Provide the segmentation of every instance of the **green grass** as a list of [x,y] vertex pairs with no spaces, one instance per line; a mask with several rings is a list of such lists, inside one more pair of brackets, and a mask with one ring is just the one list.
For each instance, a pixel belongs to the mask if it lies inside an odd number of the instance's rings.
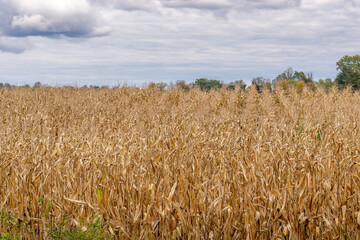
[[[50,228],[48,235],[49,239],[54,240],[105,240],[114,238],[106,229],[106,225],[101,217],[97,216],[91,221],[84,221],[78,226],[70,226],[69,222],[65,219],[61,224],[57,224],[54,228]],[[21,236],[26,236],[26,225],[23,223],[18,223],[17,218],[11,211],[0,211],[0,222],[6,232],[0,232],[0,240],[14,240],[21,239],[20,235]],[[45,214],[42,218],[49,222],[46,224],[50,225],[50,220]]]

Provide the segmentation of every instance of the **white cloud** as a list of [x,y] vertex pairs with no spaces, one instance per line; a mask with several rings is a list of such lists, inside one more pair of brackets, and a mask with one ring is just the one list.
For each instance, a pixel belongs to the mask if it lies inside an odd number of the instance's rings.
[[265,9],[275,9],[292,8],[300,6],[301,0],[254,0],[247,0],[246,3],[249,7],[250,6],[254,8]]
[[21,37],[32,36],[44,36],[49,37],[62,35],[72,37],[92,37],[102,35],[107,35],[109,32],[109,28],[102,22],[101,17],[94,7],[89,4],[86,0],[64,0],[60,1],[50,0],[46,1],[34,0],[1,0],[0,7],[0,13],[3,17],[1,19],[0,28],[4,35]]
[[301,1],[301,5],[303,8],[310,9],[332,9],[337,8],[350,7],[352,6],[351,2],[353,1],[349,0],[303,0]]
[[281,9],[285,8],[296,7],[300,5],[301,0],[88,0],[90,4],[96,4],[97,6],[110,7],[130,11],[136,10],[151,11],[155,12],[160,10],[164,10],[164,8],[171,8],[180,9],[184,8],[189,9],[198,9],[214,11],[228,9],[226,10],[235,9],[241,10],[270,8],[271,9]]
[[91,7],[86,0],[63,0],[59,1],[53,0],[45,0],[47,1],[41,0],[11,0],[15,6],[16,6],[19,11],[26,12],[42,12],[47,11],[59,13],[72,12],[87,11],[91,10]]
[[27,50],[31,49],[33,46],[31,42],[30,42],[26,39],[24,40],[23,38],[22,40],[6,37],[0,37],[0,51],[5,52],[14,53],[19,54],[24,52]]
[[114,8],[129,11],[134,11],[138,10],[147,11],[157,11],[157,10],[160,6],[160,0],[88,0],[88,2],[92,5],[94,5],[99,8],[99,7],[108,8]]
[[52,25],[50,21],[43,16],[39,14],[33,14],[29,17],[26,13],[24,16],[14,16],[11,23],[10,27],[14,29],[18,28],[21,29],[25,29],[30,32],[36,31],[41,32],[47,31],[51,25]]
[[161,0],[162,4],[166,7],[173,8],[189,8],[204,9],[208,9],[212,10],[228,8],[232,7],[232,5],[229,1],[225,0]]

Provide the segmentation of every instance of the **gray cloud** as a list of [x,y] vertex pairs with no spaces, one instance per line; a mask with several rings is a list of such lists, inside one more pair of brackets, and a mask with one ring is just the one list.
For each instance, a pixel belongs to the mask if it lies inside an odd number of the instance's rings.
[[301,3],[301,0],[247,0],[246,2],[246,6],[249,6],[253,8],[260,9],[279,9],[290,8],[299,7]]
[[231,8],[232,6],[231,2],[230,2],[226,0],[163,0],[161,1],[163,5],[164,6],[170,8],[189,8],[202,9],[215,10],[220,9]]
[[245,11],[251,9],[281,9],[294,7],[298,7],[302,0],[88,0],[89,3],[96,5],[99,7],[106,7],[115,8],[127,11],[131,11],[138,10],[147,11],[158,12],[167,8],[172,9],[194,9],[214,11],[216,14],[218,10],[229,10],[236,9],[240,11]]
[[33,47],[32,43],[27,40],[21,40],[12,38],[4,37],[0,37],[0,51],[5,52],[14,53],[19,54],[25,52],[25,51],[30,49]]
[[41,36],[50,37],[54,36],[63,35],[69,37],[91,37],[100,36],[108,34],[108,28],[100,28],[96,26],[96,19],[93,18],[91,14],[83,13],[67,14],[63,14],[56,16],[51,16],[47,14],[40,14],[34,13],[29,15],[27,14],[13,16],[13,17],[9,25],[5,27],[5,33],[10,36],[24,37],[27,36]]
[[109,34],[110,29],[102,24],[100,17],[93,7],[84,3],[83,4],[64,6],[59,5],[58,7],[48,4],[44,4],[39,1],[9,0],[1,0],[0,5],[0,28],[2,35],[16,37],[36,36],[53,37],[59,36],[76,37],[92,37],[103,36]]
[[96,6],[97,8],[101,7],[106,8],[114,8],[123,10],[128,11],[134,11],[138,10],[147,11],[156,11],[160,4],[159,0],[88,0],[89,3]]

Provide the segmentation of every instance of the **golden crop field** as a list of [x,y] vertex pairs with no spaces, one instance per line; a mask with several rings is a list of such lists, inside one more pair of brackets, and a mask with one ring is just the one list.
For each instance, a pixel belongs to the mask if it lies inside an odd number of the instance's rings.
[[0,235],[11,234],[21,239],[49,239],[52,229],[78,230],[84,234],[90,231],[92,221],[99,223],[107,235],[102,238],[127,239],[341,239],[360,239],[360,94],[349,91],[338,92],[334,89],[327,94],[321,89],[314,91],[306,89],[300,94],[295,89],[258,93],[253,87],[245,92],[223,90],[206,93],[196,89],[189,92],[178,90],[139,89],[123,87],[111,89],[83,89],[61,88],[28,88],[0,89]]

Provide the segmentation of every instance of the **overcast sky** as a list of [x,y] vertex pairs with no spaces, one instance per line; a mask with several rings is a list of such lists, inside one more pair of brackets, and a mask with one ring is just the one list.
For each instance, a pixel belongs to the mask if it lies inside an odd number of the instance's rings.
[[183,0],[13,0],[0,0],[0,82],[15,84],[32,84],[38,81],[51,85],[113,85],[124,83],[140,85],[151,82],[169,82],[179,80],[193,81],[197,78],[204,77],[216,79],[226,82],[242,79],[249,83],[253,77],[261,76],[272,80],[289,66],[298,71],[312,72],[316,79],[337,76],[336,63],[342,56],[359,54],[360,46],[360,0]]

